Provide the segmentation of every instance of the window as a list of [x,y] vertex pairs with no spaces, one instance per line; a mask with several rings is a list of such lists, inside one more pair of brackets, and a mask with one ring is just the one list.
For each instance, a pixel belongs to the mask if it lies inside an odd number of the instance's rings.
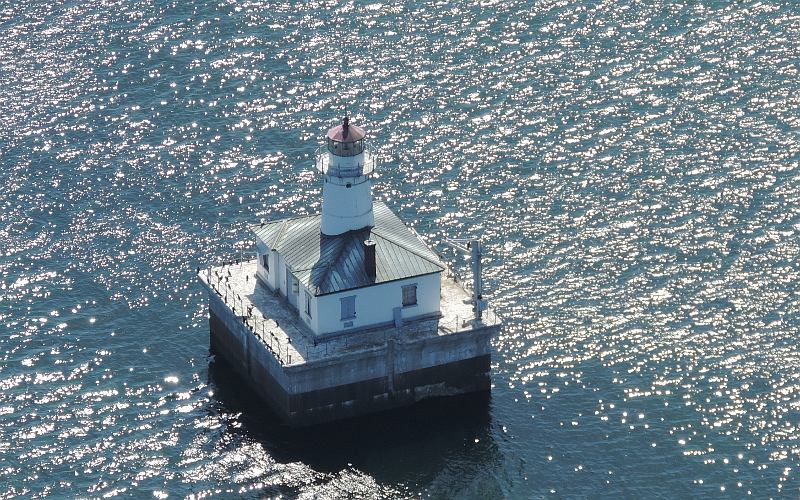
[[306,291],[305,294],[305,299],[306,303],[305,307],[305,311],[308,316],[311,317],[311,303],[312,299],[310,294]]
[[417,304],[417,293],[416,295],[417,287],[416,283],[410,285],[402,286],[402,304],[404,307],[408,306],[412,306]]
[[269,263],[268,254],[264,254],[263,256],[262,254],[262,261],[264,269],[268,272],[269,270]]
[[341,307],[341,319],[344,320],[351,319],[355,318],[356,314],[355,309],[355,296],[348,296],[340,299]]

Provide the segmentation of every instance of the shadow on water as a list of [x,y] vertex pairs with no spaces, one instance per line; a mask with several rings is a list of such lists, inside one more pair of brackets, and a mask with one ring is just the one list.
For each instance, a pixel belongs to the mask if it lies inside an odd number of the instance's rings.
[[426,476],[433,478],[450,462],[455,461],[467,465],[473,462],[475,466],[496,461],[499,452],[492,438],[490,410],[492,397],[489,392],[426,400],[413,406],[331,423],[301,428],[291,428],[282,424],[269,407],[251,392],[246,383],[221,356],[217,356],[209,365],[209,383],[214,389],[214,398],[231,412],[241,413],[241,428],[233,432],[242,432],[263,443],[272,457],[281,462],[302,462],[321,472],[335,472],[352,466],[382,481],[418,480]]

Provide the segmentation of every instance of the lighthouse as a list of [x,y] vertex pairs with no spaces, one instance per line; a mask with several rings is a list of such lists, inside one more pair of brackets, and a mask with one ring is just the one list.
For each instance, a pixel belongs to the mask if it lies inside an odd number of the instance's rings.
[[326,136],[325,145],[317,150],[316,159],[316,168],[323,178],[323,189],[321,233],[328,236],[335,236],[351,231],[374,226],[374,219],[371,178],[375,170],[376,158],[366,140],[366,135],[363,129],[349,123],[349,117],[345,116],[341,124],[330,129]]
[[287,425],[309,425],[413,404],[423,399],[490,390],[491,338],[498,333],[502,324],[482,298],[479,276],[472,294],[468,293],[431,247],[384,203],[372,200],[372,180],[377,162],[364,130],[346,118],[328,131],[313,158],[322,182],[322,213],[259,222],[250,228],[255,244],[255,259],[212,266],[199,274],[209,293],[209,315],[212,351],[218,352]]

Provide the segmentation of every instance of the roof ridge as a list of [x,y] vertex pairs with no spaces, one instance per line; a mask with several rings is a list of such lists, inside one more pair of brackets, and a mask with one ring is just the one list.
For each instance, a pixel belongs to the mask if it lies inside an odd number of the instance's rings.
[[[328,260],[327,261],[326,268],[324,273],[318,281],[316,285],[315,295],[320,291],[320,287],[319,283],[323,283],[327,280],[329,276],[334,263],[338,262],[344,250],[352,242],[348,241],[344,241],[340,246],[335,256]],[[314,269],[313,265],[311,269]],[[341,240],[345,240],[344,238]]]
[[276,237],[271,246],[273,249],[277,247],[279,243],[284,236],[287,230],[288,225],[288,220],[284,220],[280,229]]
[[[444,271],[445,267],[441,262],[432,260],[427,256],[421,254],[417,251],[401,243],[396,241],[389,237],[381,233],[381,231],[375,232],[373,228],[372,233],[385,240],[425,260],[437,266],[442,268]],[[425,243],[420,240],[423,244]]]

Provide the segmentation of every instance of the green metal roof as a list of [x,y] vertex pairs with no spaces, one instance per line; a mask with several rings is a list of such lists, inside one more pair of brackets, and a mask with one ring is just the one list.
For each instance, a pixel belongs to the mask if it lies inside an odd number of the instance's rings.
[[[434,252],[382,202],[374,202],[373,207],[375,226],[334,236],[323,235],[320,231],[321,215],[317,215],[279,220],[251,227],[258,241],[281,255],[299,281],[317,296],[443,271],[445,267]],[[364,258],[363,241],[369,239],[376,241],[376,277],[370,278],[364,270]]]

